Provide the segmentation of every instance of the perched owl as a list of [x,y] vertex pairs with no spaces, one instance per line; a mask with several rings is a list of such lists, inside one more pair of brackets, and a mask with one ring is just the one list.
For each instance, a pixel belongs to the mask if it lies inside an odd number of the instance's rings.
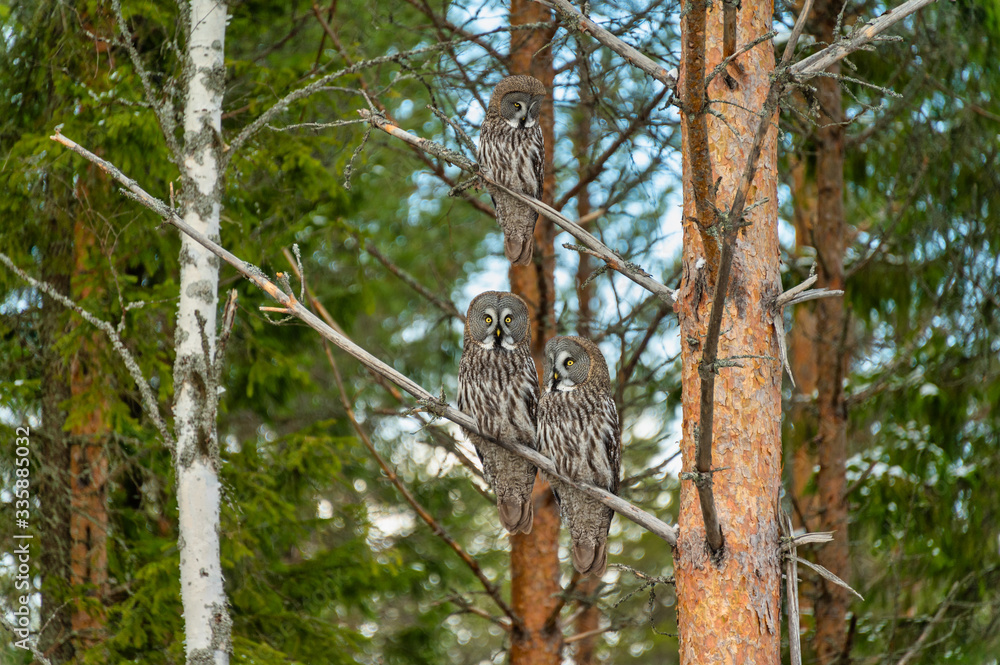
[[[541,199],[543,182],[544,146],[539,116],[546,91],[541,82],[531,76],[517,75],[504,78],[494,88],[481,130],[478,160],[486,176],[517,192]],[[486,185],[496,207],[497,219],[504,233],[505,256],[515,265],[530,264],[533,250],[533,231],[538,215],[531,207],[491,185]]]
[[[477,420],[480,430],[497,439],[535,448],[536,415],[539,396],[538,378],[531,352],[531,335],[528,309],[523,300],[510,292],[485,292],[473,299],[468,310],[464,334],[464,343],[458,378],[459,390],[458,407]],[[483,465],[485,476],[495,492],[501,524],[511,533],[530,533],[533,521],[531,494],[537,468],[526,460],[469,431],[469,435]]]
[[[539,451],[552,459],[557,470],[569,478],[595,485],[617,495],[619,489],[621,449],[619,424],[606,361],[596,344],[582,337],[554,337],[546,343],[544,370],[542,378],[545,391],[539,403],[537,438]],[[561,517],[571,533],[573,565],[579,573],[603,576],[607,563],[607,537],[614,511],[598,501],[554,478],[549,478],[560,507]]]

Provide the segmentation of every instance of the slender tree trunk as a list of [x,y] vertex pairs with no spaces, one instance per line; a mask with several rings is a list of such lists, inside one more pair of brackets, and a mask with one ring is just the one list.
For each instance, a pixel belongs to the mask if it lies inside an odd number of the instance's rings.
[[[772,126],[765,140],[746,205],[762,203],[743,218],[748,225],[738,232],[719,345],[719,359],[739,357],[738,366],[718,368],[714,396],[714,496],[724,539],[723,547],[713,555],[707,543],[697,490],[691,481],[681,482],[680,535],[675,553],[681,663],[780,663],[780,560],[776,508],[781,479],[780,402],[781,371],[769,303],[780,291],[777,221],[777,172],[776,129]],[[683,282],[676,308],[681,326],[684,424],[682,446],[684,472],[695,470],[696,428],[709,426],[700,422],[699,369],[712,302],[716,292],[718,258],[715,237],[700,227],[695,191],[712,191],[718,179],[717,206],[728,209],[747,159],[774,68],[773,47],[767,41],[739,57],[731,69],[732,88],[723,75],[713,78],[705,98],[730,102],[711,107],[726,119],[707,116],[707,148],[713,173],[696,181],[694,172],[706,162],[692,151],[692,141],[699,141],[685,121],[683,134],[684,176],[684,216]],[[697,16],[705,4],[685,4],[681,27],[686,51],[699,51],[700,31],[705,30],[706,73],[720,61],[723,48],[723,3],[711,3],[704,25]],[[738,10],[737,48],[771,29],[773,4],[766,0],[749,0]],[[687,67],[696,60],[685,56],[681,74],[682,86],[697,84]],[[690,120],[697,108],[683,109]]]
[[[817,551],[816,561],[846,581],[850,576],[847,504],[845,500],[847,443],[846,433],[847,417],[843,383],[850,357],[845,338],[847,321],[842,298],[816,300],[814,307],[798,307],[795,319],[796,326],[791,342],[793,369],[800,384],[794,419],[795,426],[792,495],[796,505],[797,523],[811,531],[835,531],[835,539]],[[816,94],[820,111],[814,138],[815,163],[800,160],[793,172],[795,177],[797,244],[816,248],[818,287],[844,289],[844,250],[847,230],[843,205],[844,137],[841,89],[835,78],[816,78]],[[802,588],[807,606],[811,606],[815,624],[813,647],[818,662],[827,665],[846,658],[848,591],[817,576]],[[814,10],[816,39],[829,43],[833,41],[836,22],[843,0],[818,0]],[[838,74],[839,65],[833,65],[827,71]]]
[[[523,619],[525,630],[512,633],[510,659],[512,665],[560,665],[564,638],[554,615],[561,590],[558,552],[560,523],[557,506],[548,483],[538,475],[533,492],[534,518],[532,533],[511,536],[511,608]],[[526,299],[532,321],[533,337],[532,352],[538,367],[542,367],[545,342],[555,334],[554,293],[554,224],[540,216],[534,230],[535,244],[532,264],[525,266],[511,266],[509,273],[511,291]],[[555,182],[552,167],[554,144],[554,126],[552,92],[554,73],[549,43],[554,35],[554,29],[511,32],[510,68],[511,74],[530,74],[542,82],[550,93],[542,109],[541,124],[546,152],[545,175],[542,200],[552,203]],[[514,25],[552,20],[550,10],[529,0],[511,0],[509,24]]]
[[[231,628],[220,562],[219,535],[220,514],[219,451],[216,426],[217,386],[213,366],[216,332],[219,260],[188,237],[182,235],[180,296],[177,324],[174,374],[175,392],[174,416],[177,441],[175,456],[179,512],[179,537],[181,584],[188,663],[228,664],[231,639]],[[182,207],[185,222],[218,242],[221,192],[218,152],[221,144],[221,110],[225,81],[224,51],[227,5],[213,0],[192,0],[188,9],[189,24],[187,82],[184,116],[184,153],[181,168],[184,181]]]
[[[79,649],[86,649],[99,642],[105,621],[103,600],[107,593],[108,574],[107,539],[109,521],[107,501],[108,460],[106,451],[109,405],[101,388],[100,363],[101,334],[95,330],[84,334],[85,340],[70,362],[71,394],[74,404],[85,412],[74,417],[69,432],[71,436],[69,485],[71,506],[69,525],[72,583],[85,597],[97,599],[97,603],[84,606],[78,601],[71,620],[72,629],[77,635],[74,641]],[[92,295],[93,289],[90,264],[94,261],[95,237],[79,217],[74,224],[74,252],[73,297],[79,303]],[[74,324],[89,327],[84,321]]]
[[[796,383],[786,420],[785,442],[791,465],[789,476],[793,524],[797,527],[816,532],[816,495],[811,483],[817,462],[816,449],[817,419],[815,411],[815,397],[817,390],[816,312],[809,302],[795,307],[793,315],[794,324],[789,335],[789,360]],[[796,232],[796,249],[800,256],[803,247],[811,246],[817,199],[814,165],[805,155],[793,155],[790,160],[793,181],[794,221]],[[814,617],[813,604],[815,589],[809,576],[802,576],[799,586],[800,628],[811,629]],[[811,643],[805,642],[802,646],[807,650]]]
[[[43,295],[42,320],[39,331],[42,354],[42,405],[37,457],[33,464],[37,471],[38,495],[41,502],[38,517],[40,521],[40,549],[39,569],[42,575],[41,633],[39,637],[40,647],[55,664],[73,659],[72,614],[65,609],[72,594],[68,582],[72,577],[70,550],[70,436],[64,429],[67,416],[65,405],[70,396],[69,377],[57,342],[66,336],[69,314],[61,305]],[[71,270],[73,263],[72,223],[60,210],[72,208],[72,202],[49,202],[43,214],[47,214],[46,233],[40,247],[42,278],[64,295],[70,296]]]
[[[589,66],[583,45],[578,43],[577,55],[581,61],[579,66],[580,76],[577,111],[578,119],[573,137],[574,151],[578,160],[577,179],[582,182],[587,178],[588,157],[592,141],[592,125],[595,101],[590,89]],[[577,334],[587,338],[591,337],[593,284],[587,282],[594,269],[590,255],[580,252],[578,256],[578,265],[576,275],[576,287],[578,306]],[[592,212],[589,185],[583,185],[577,195],[577,220],[583,220]]]
[[[584,49],[581,44],[576,55],[582,59],[579,68],[581,77],[579,88],[579,101],[576,109],[577,119],[573,136],[574,151],[578,160],[577,179],[582,182],[587,177],[588,155],[591,147],[594,100],[590,89],[589,70]],[[578,253],[578,265],[576,275],[576,291],[578,307],[577,335],[590,338],[592,333],[592,317],[591,300],[593,296],[593,283],[587,282],[594,269],[591,257],[584,253]],[[591,665],[597,662],[595,650],[599,636],[595,633],[577,641],[573,647],[574,665]],[[573,630],[576,635],[591,633],[599,629],[601,612],[595,602],[587,606],[577,616]],[[585,219],[591,212],[591,203],[588,185],[584,185],[576,195],[577,203],[577,219]],[[593,577],[585,577],[577,583],[576,592],[587,597],[593,596],[600,584],[600,579]]]
[[[847,324],[843,298],[826,298],[816,302],[818,418],[817,531],[835,531],[836,539],[817,551],[817,562],[843,579],[850,580],[847,504],[845,500],[846,478],[846,432],[847,418],[844,387],[848,356],[845,340]],[[817,136],[817,215],[813,235],[813,246],[817,249],[818,286],[833,289],[844,289],[844,252],[846,229],[843,204],[844,136],[840,82],[833,78],[821,77],[816,84],[821,111]],[[849,599],[847,589],[818,578],[814,608],[816,624],[815,646],[819,662],[824,665],[836,662],[845,650],[846,616]],[[817,6],[817,14],[822,17],[818,37],[828,43],[833,42],[835,22],[843,1],[829,0]],[[838,74],[839,66],[833,65],[828,71]]]

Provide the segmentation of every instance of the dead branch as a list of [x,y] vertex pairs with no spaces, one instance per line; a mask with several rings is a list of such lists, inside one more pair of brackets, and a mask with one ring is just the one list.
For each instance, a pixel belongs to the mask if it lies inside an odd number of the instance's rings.
[[536,467],[594,498],[674,546],[677,538],[676,528],[603,489],[573,480],[559,473],[550,459],[527,447],[495,439],[481,432],[475,419],[449,405],[406,376],[385,363],[321,320],[293,296],[282,291],[258,268],[240,259],[190,226],[162,201],[152,196],[119,169],[66,137],[58,133],[50,138],[86,158],[125,186],[129,197],[141,203],[162,216],[165,222],[177,228],[233,267],[241,274],[283,306],[288,314],[298,318],[368,368],[394,383],[416,398],[425,410],[444,418],[532,462]]
[[381,263],[384,267],[415,291],[449,316],[456,318],[464,324],[466,318],[450,300],[436,295],[407,272],[387,258],[368,241],[363,241],[363,247],[366,252]]
[[[675,300],[675,291],[657,281],[639,267],[625,260],[580,226],[543,202],[510,189],[479,174],[481,178],[525,203],[572,235],[584,245],[590,249],[611,268],[647,289],[668,305],[672,305]],[[466,157],[435,142],[418,137],[400,128],[383,117],[361,108],[358,113],[375,127],[394,137],[428,152],[472,173],[478,173],[478,166]]]
[[909,0],[899,6],[888,10],[878,17],[855,29],[850,36],[800,61],[791,67],[791,73],[798,80],[802,81],[816,75],[853,52],[864,47],[875,39],[877,35],[891,27],[896,23],[937,0]]
[[583,32],[589,34],[606,47],[619,54],[631,65],[639,69],[672,90],[676,87],[677,80],[675,75],[668,71],[650,58],[582,14],[567,0],[534,0],[539,3],[554,9],[561,23],[569,30]]
[[800,627],[800,610],[799,605],[797,568],[795,544],[791,536],[793,531],[791,519],[787,512],[779,507],[778,520],[782,536],[788,544],[789,555],[784,560],[785,568],[789,650],[791,665],[802,665],[802,657]]
[[[458,446],[454,439],[447,437],[437,428],[429,428],[430,423],[421,413],[412,414],[427,430],[438,446],[455,456],[471,473],[485,484],[485,480],[481,471],[469,457]],[[301,300],[307,299],[310,305],[330,327],[342,334],[346,334],[306,283],[300,264],[286,247],[281,250],[291,266],[292,270],[303,285],[300,295]],[[399,390],[382,376],[376,372],[368,371],[376,383],[385,390],[398,402],[402,402],[406,399]],[[494,504],[496,498],[485,490],[481,488],[479,484],[474,484],[478,492]],[[260,310],[274,310],[284,313],[286,308],[267,308],[261,307]],[[402,416],[393,412],[394,416]]]

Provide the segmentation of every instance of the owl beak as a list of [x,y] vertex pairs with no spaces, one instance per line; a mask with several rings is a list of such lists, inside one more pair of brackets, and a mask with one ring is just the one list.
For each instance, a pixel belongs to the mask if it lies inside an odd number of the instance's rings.
[[496,331],[496,335],[498,339],[499,340],[502,336],[502,330],[498,327]]

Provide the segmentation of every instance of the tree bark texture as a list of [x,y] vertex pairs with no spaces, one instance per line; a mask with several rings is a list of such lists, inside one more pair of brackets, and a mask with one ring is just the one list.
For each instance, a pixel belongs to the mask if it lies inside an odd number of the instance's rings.
[[[559,532],[560,522],[557,505],[548,483],[538,475],[533,492],[534,518],[532,533],[511,536],[511,603],[513,611],[523,619],[524,631],[512,632],[510,659],[511,665],[560,665],[563,637],[558,622],[550,620],[557,606],[560,591]],[[555,334],[554,240],[557,231],[552,222],[539,215],[534,232],[535,245],[532,264],[525,266],[511,266],[509,272],[511,291],[521,296],[527,303],[532,323],[532,353],[539,369],[543,366],[545,342]],[[555,29],[511,32],[509,60],[510,74],[530,74],[543,83],[549,93],[542,110],[541,122],[546,154],[542,201],[552,204],[555,183],[552,164],[554,148],[554,123],[552,93],[554,73],[550,43]],[[511,0],[509,19],[511,26],[551,20],[551,10],[529,0]]]
[[[70,395],[69,375],[57,343],[65,337],[69,324],[69,312],[59,304],[43,295],[41,324],[39,329],[43,388],[38,454],[32,462],[37,474],[38,492],[41,502],[37,515],[41,526],[39,568],[42,574],[42,590],[40,647],[55,665],[73,659],[72,614],[66,608],[72,592],[68,584],[72,577],[70,531],[70,435],[64,428],[67,418],[66,405]],[[47,218],[43,223],[46,230],[40,249],[42,278],[66,297],[71,296],[71,272],[73,264],[72,223],[62,211],[73,209],[73,201],[48,201],[43,213]]]
[[[216,333],[219,262],[215,257],[188,237],[183,235],[180,259],[181,273],[174,369],[175,398],[174,411],[177,445],[175,456],[179,511],[179,540],[182,600],[184,611],[187,663],[227,665],[231,639],[231,626],[223,584],[219,545],[220,485],[218,475],[220,464],[216,425],[217,389],[213,367]],[[218,152],[221,141],[221,116],[225,77],[224,52],[227,5],[210,0],[192,0],[188,8],[189,27],[186,99],[184,113],[184,135],[182,216],[187,223],[218,241],[221,192]]]
[[[780,291],[777,227],[777,171],[776,126],[766,135],[756,173],[748,192],[747,207],[759,204],[743,217],[747,225],[738,231],[719,345],[719,361],[733,360],[738,366],[718,366],[714,398],[713,494],[725,542],[715,555],[708,546],[696,487],[688,479],[681,483],[680,531],[675,556],[681,663],[780,663],[780,558],[776,509],[781,479],[780,399],[781,371],[769,304]],[[694,471],[697,450],[696,431],[700,426],[699,370],[716,285],[718,224],[710,231],[705,224],[712,201],[696,200],[695,196],[712,196],[723,211],[732,203],[757,128],[775,64],[772,44],[765,42],[737,58],[738,68],[730,67],[732,87],[723,75],[713,78],[706,95],[713,109],[724,117],[703,116],[705,131],[698,129],[699,105],[685,104],[683,129],[684,209],[683,280],[676,307],[681,327],[684,426],[682,450],[684,472]],[[705,4],[685,4],[681,24],[685,51],[699,49],[699,31],[705,31],[704,67],[709,71],[722,60],[723,47],[723,4],[712,2],[705,22],[697,17]],[[736,49],[771,29],[773,5],[769,0],[745,1],[737,15]],[[682,61],[681,90],[689,83],[686,78],[699,68],[693,52]]]
[[[793,363],[803,363],[803,373],[811,382],[802,386],[801,401],[815,394],[814,408],[801,410],[794,422],[804,436],[797,436],[792,494],[798,506],[800,524],[811,531],[834,531],[835,540],[816,551],[816,562],[850,583],[850,569],[846,491],[847,419],[844,385],[849,356],[846,340],[847,319],[842,298],[821,299],[796,315],[796,328],[803,323],[793,338]],[[824,76],[814,81],[820,114],[814,136],[815,168],[804,168],[803,185],[796,188],[796,208],[803,207],[799,217],[808,223],[797,229],[797,236],[816,249],[818,287],[844,289],[844,252],[847,232],[843,203],[844,181],[844,135],[841,91],[838,80]],[[815,624],[813,647],[819,664],[839,662],[846,648],[848,591],[817,576],[808,588]],[[814,10],[816,39],[831,43],[842,0],[818,0]],[[828,72],[839,73],[839,64],[827,68]],[[807,195],[814,192],[815,204],[811,204]],[[815,182],[808,182],[811,173]]]
[[[83,335],[84,341],[70,361],[70,392],[74,404],[86,412],[73,418],[69,431],[71,437],[69,477],[70,501],[69,532],[70,537],[71,583],[76,589],[77,600],[71,621],[77,647],[86,649],[99,642],[105,621],[103,599],[107,593],[108,577],[107,540],[109,520],[107,497],[108,470],[107,441],[109,406],[100,386],[104,380],[101,374],[100,352],[102,335],[99,331],[91,331]],[[80,303],[93,295],[92,264],[101,262],[95,255],[95,237],[79,215],[74,223],[74,249],[73,298]],[[81,591],[83,596],[96,599],[96,603],[81,603]],[[73,325],[90,326],[84,322],[77,322]]]

